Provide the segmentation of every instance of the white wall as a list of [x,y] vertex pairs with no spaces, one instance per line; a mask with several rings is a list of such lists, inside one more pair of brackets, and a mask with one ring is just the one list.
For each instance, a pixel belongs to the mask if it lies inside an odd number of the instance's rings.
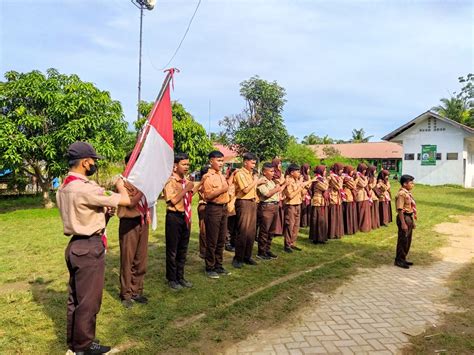
[[464,159],[466,159],[466,168],[465,187],[474,187],[474,138],[470,139],[465,139],[464,144]]
[[[403,160],[402,167],[403,174],[408,174],[415,177],[415,182],[431,185],[454,184],[463,185],[463,160],[465,144],[464,142],[467,135],[463,130],[435,118],[431,118],[431,125],[428,129],[428,118],[425,118],[406,131],[396,137],[396,141],[403,141],[403,147],[404,159],[406,154],[414,154],[416,160]],[[421,166],[421,160],[417,160],[417,154],[421,153],[422,145],[437,145],[437,153],[442,153],[442,160],[437,160],[435,166]],[[447,153],[458,153],[458,160],[447,160]],[[472,158],[466,162],[466,166],[471,165],[468,169],[472,169]]]

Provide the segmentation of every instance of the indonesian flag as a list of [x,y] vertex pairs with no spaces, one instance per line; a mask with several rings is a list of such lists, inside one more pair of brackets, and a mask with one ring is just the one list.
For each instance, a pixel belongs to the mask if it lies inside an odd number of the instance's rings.
[[152,226],[153,230],[156,229],[156,221],[155,204],[165,185],[172,172],[174,162],[173,141],[172,110],[170,96],[170,87],[175,69],[169,69],[161,91],[147,119],[147,121],[137,142],[131,156],[123,175],[126,179],[142,192],[144,196],[138,207],[142,213],[148,214],[148,208],[151,208]]

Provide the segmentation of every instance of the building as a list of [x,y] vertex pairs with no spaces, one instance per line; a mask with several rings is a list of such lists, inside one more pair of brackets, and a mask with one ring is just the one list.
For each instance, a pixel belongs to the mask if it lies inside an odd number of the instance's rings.
[[383,140],[403,144],[403,174],[409,174],[415,177],[416,181],[423,184],[433,185],[454,184],[466,187],[474,187],[474,129],[439,115],[431,111],[427,111],[385,136]]
[[369,142],[367,143],[350,143],[336,144],[314,145],[308,146],[315,152],[316,158],[325,159],[329,156],[327,155],[336,153],[341,156],[347,158],[367,161],[376,166],[378,170],[385,169],[390,171],[392,175],[399,175],[401,171],[402,157],[402,147],[399,143],[383,142]]

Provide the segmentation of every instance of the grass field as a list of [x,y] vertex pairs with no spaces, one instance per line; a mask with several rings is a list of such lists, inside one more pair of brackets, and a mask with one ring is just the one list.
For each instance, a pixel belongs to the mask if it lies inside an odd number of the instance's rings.
[[[120,305],[118,272],[119,268],[118,219],[113,217],[108,228],[110,250],[107,254],[106,279],[102,308],[98,318],[97,337],[105,344],[128,347],[125,353],[136,354],[165,353],[209,353],[223,347],[225,343],[240,339],[262,327],[284,320],[297,308],[311,298],[311,292],[329,292],[356,273],[359,267],[369,268],[392,263],[396,239],[396,227],[393,223],[390,227],[333,241],[324,246],[309,244],[307,230],[300,230],[299,245],[304,250],[289,255],[282,252],[282,238],[275,238],[273,249],[280,257],[276,260],[261,263],[256,267],[245,267],[239,271],[230,266],[232,255],[226,252],[224,266],[233,272],[229,277],[211,280],[204,276],[203,262],[197,255],[197,212],[194,219],[186,270],[187,278],[194,283],[194,288],[176,292],[170,291],[165,284],[164,219],[164,202],[159,201],[159,228],[150,236],[148,273],[145,279],[145,292],[151,302],[146,306],[136,305],[131,309],[125,309]],[[65,344],[65,307],[67,295],[66,288],[68,275],[64,260],[64,251],[69,239],[62,235],[62,226],[57,209],[47,210],[40,208],[40,201],[35,198],[21,198],[12,200],[0,200],[0,352],[13,353],[63,353],[67,350]],[[449,220],[449,216],[472,213],[474,202],[474,191],[453,187],[436,187],[416,186],[414,193],[418,205],[419,217],[412,247],[411,258],[419,265],[428,264],[437,259],[436,250],[446,241],[445,237],[432,231],[433,225]]]

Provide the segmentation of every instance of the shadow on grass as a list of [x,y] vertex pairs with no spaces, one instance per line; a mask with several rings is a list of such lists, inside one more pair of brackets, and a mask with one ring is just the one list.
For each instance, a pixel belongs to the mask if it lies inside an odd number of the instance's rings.
[[473,212],[474,208],[471,204],[471,206],[458,204],[450,203],[446,203],[437,201],[429,200],[421,200],[420,198],[420,202],[422,201],[424,206],[425,205],[431,207],[447,209],[448,210],[455,210],[464,214],[471,213]]
[[32,195],[28,196],[0,196],[0,214],[2,214],[19,210],[38,209],[44,208],[42,202],[42,197],[38,195]]

